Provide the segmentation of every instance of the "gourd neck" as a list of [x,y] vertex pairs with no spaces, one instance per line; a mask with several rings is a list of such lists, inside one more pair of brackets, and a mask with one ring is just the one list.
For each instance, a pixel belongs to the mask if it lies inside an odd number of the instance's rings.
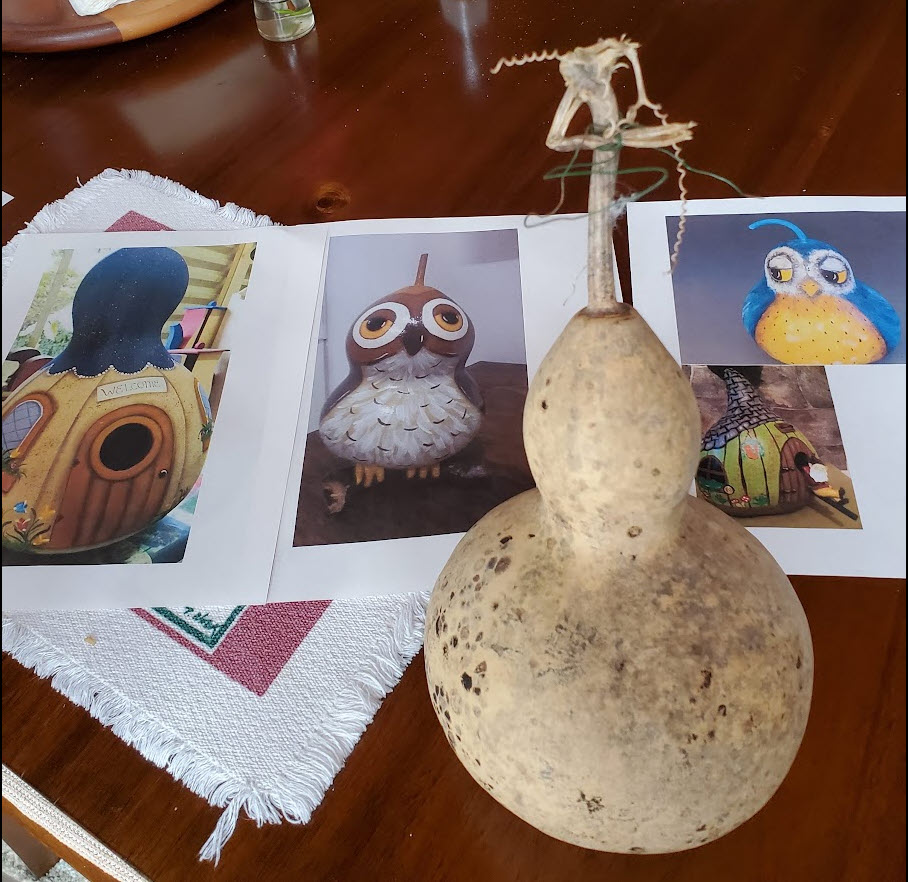
[[588,306],[586,312],[592,315],[605,315],[621,312],[624,306],[617,299],[615,284],[613,239],[614,219],[613,203],[620,148],[617,138],[614,143],[594,149],[589,189],[588,216]]
[[603,145],[593,148],[589,186],[588,209],[588,314],[603,316],[620,310],[615,288],[613,237],[614,219],[613,205],[621,142],[618,129],[621,117],[616,96],[610,82],[598,83],[598,88],[591,88],[585,96],[592,118],[592,134],[605,139]]

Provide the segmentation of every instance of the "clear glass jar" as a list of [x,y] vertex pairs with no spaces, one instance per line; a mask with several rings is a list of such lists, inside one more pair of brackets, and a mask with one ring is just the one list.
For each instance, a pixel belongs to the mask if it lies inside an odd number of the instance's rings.
[[315,25],[315,19],[309,0],[253,0],[254,11],[259,34],[267,40],[277,42],[286,42],[298,39],[311,31]]

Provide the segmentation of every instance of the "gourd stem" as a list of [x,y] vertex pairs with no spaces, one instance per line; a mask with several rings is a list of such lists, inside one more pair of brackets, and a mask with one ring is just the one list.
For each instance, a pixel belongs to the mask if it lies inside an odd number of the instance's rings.
[[588,313],[601,314],[614,313],[622,310],[622,305],[618,303],[615,290],[613,237],[614,219],[612,209],[620,148],[617,138],[615,142],[595,149],[593,153],[592,173],[590,178],[588,212]]

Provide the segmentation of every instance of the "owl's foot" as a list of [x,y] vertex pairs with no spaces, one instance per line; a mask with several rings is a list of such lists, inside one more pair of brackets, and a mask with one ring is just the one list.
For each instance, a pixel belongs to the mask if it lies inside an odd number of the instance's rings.
[[439,464],[435,464],[430,467],[412,468],[407,469],[406,474],[407,479],[411,479],[417,476],[422,479],[424,479],[430,476],[433,478],[438,478],[441,472],[441,468]]
[[354,470],[355,481],[357,485],[361,484],[368,489],[374,482],[382,483],[385,478],[385,468],[378,466],[356,464]]

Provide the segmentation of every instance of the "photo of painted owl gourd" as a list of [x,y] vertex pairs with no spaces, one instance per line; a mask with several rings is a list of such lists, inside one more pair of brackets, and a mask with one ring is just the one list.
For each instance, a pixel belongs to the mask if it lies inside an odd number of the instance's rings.
[[353,323],[346,337],[346,352],[351,372],[329,397],[321,413],[319,433],[329,451],[354,465],[356,483],[367,487],[385,479],[385,470],[402,470],[409,477],[439,477],[441,463],[463,450],[479,431],[483,406],[480,388],[465,366],[475,341],[475,327],[462,307],[442,292],[425,284],[428,254],[421,255],[415,282],[371,304]]
[[777,361],[787,364],[866,364],[879,361],[897,346],[901,337],[901,322],[893,306],[878,292],[857,278],[849,262],[841,252],[830,244],[809,238],[798,226],[784,219],[763,219],[748,225],[751,231],[771,224],[786,227],[796,236],[770,250],[764,260],[764,276],[747,295],[742,312],[744,326],[760,348]]
[[836,503],[841,493],[830,485],[828,469],[818,456],[816,448],[800,430],[771,411],[750,382],[737,370],[727,368],[721,374],[726,386],[727,408],[724,415],[704,434],[696,477],[697,490],[702,498],[732,515],[741,517],[788,513],[804,507],[815,497]]
[[87,272],[76,290],[72,306],[73,338],[62,352],[10,394],[2,409],[3,463],[3,546],[19,552],[35,554],[74,552],[108,545],[142,530],[168,513],[187,495],[201,473],[213,421],[207,395],[192,373],[174,360],[162,344],[161,328],[181,302],[190,280],[183,257],[172,248],[122,248],[104,257]]

